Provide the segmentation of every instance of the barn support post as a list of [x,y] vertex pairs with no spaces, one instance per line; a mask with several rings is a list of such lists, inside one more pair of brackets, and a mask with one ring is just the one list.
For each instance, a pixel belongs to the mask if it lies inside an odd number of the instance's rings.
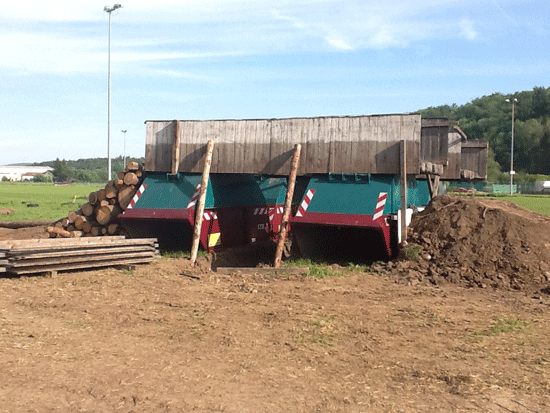
[[171,175],[176,175],[178,172],[180,160],[180,151],[181,129],[181,123],[179,120],[175,120],[175,134],[172,147],[171,171]]
[[194,266],[197,257],[200,240],[201,229],[202,225],[204,210],[206,195],[212,159],[213,149],[213,141],[209,140],[207,144],[205,162],[202,174],[202,176],[200,192],[196,210],[194,230],[192,241],[190,260]]
[[292,200],[294,192],[296,177],[300,159],[301,149],[301,144],[295,144],[294,151],[291,163],[291,168],[288,183],[283,213],[276,250],[274,262],[274,268],[280,268],[283,249],[287,234],[287,228],[290,217]]
[[400,169],[401,191],[401,232],[400,236],[402,245],[406,245],[407,241],[407,174],[407,159],[406,140],[400,140]]

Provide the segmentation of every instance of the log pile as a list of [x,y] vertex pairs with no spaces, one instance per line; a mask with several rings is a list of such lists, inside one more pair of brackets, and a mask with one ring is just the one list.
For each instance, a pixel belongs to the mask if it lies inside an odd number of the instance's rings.
[[126,166],[124,171],[118,173],[117,179],[109,181],[105,187],[97,191],[91,192],[88,197],[88,202],[82,205],[79,210],[69,212],[66,218],[57,221],[53,227],[47,227],[46,230],[51,238],[62,237],[69,238],[90,236],[117,235],[124,235],[123,231],[118,222],[118,215],[127,208],[139,187],[142,179],[142,166],[136,162],[131,161]]
[[107,236],[103,237],[73,238],[69,239],[39,239],[0,241],[0,273],[6,272],[10,275],[19,275],[45,273],[55,274],[59,271],[90,269],[117,266],[129,266],[150,263],[158,254],[158,245],[156,239],[126,239],[122,236]]

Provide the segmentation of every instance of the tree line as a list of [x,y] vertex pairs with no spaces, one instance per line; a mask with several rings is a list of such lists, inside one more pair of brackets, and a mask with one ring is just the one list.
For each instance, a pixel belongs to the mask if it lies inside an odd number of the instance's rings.
[[[48,166],[53,168],[52,176],[48,178],[47,176],[38,176],[34,178],[37,181],[72,182],[79,182],[104,183],[117,177],[118,172],[123,171],[126,165],[125,165],[123,156],[119,156],[111,159],[111,163],[112,175],[110,179],[107,179],[108,172],[107,167],[108,163],[106,158],[92,158],[73,160],[60,160],[59,158],[53,161],[49,161],[33,164],[37,166]],[[144,162],[144,158],[126,157],[126,163],[134,161],[140,164]]]
[[[514,170],[521,174],[533,174],[550,175],[550,88],[535,87],[530,91],[524,91],[506,95],[496,93],[475,99],[463,105],[445,105],[419,110],[424,118],[437,117],[445,117],[458,122],[459,127],[464,131],[470,140],[485,140],[489,142],[490,152],[490,161],[489,168],[493,168],[493,177],[497,180],[504,180],[510,170],[512,129],[512,103],[516,98],[514,120]],[[495,177],[496,172],[502,173]]]

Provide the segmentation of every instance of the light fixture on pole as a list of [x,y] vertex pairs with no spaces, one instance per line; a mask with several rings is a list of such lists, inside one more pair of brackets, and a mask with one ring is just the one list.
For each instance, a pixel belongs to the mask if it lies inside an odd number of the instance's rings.
[[510,167],[510,195],[514,194],[513,193],[513,177],[515,173],[514,168],[514,120],[515,108],[515,104],[518,103],[518,98],[513,98],[515,99],[506,99],[505,101],[509,103],[512,103],[512,121],[511,140],[511,144]]
[[120,4],[115,4],[113,7],[105,6],[103,10],[109,14],[109,28],[108,51],[108,176],[107,180],[111,180],[111,148],[110,141],[111,119],[111,60],[110,56],[111,52],[111,15],[112,11],[122,7]]
[[121,131],[123,134],[123,139],[124,147],[123,156],[124,162],[123,167],[127,166],[126,165],[126,142],[125,137],[127,130],[121,130]]

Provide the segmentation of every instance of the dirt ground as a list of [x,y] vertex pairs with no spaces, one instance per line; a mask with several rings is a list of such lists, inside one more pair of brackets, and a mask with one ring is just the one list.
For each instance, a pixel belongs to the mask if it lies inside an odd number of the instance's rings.
[[[103,412],[458,412],[550,412],[550,302],[545,275],[545,220],[520,210],[526,221],[516,219],[510,205],[441,198],[414,222],[411,239],[422,246],[418,261],[402,261],[375,265],[370,272],[350,272],[321,279],[307,276],[209,272],[207,258],[201,258],[201,266],[192,269],[186,259],[162,258],[132,271],[115,269],[57,274],[54,278],[40,277],[0,278],[0,410],[8,412],[45,412],[64,411]],[[523,246],[510,238],[535,218],[539,243],[523,238]],[[20,232],[0,231],[0,238],[17,237]],[[510,249],[534,262],[516,261]],[[482,252],[479,244],[485,235],[491,242]],[[487,252],[487,247],[497,250],[496,262]],[[448,226],[447,232],[439,234],[437,228]],[[488,222],[499,213],[505,218]],[[498,227],[503,220],[510,227]]]

